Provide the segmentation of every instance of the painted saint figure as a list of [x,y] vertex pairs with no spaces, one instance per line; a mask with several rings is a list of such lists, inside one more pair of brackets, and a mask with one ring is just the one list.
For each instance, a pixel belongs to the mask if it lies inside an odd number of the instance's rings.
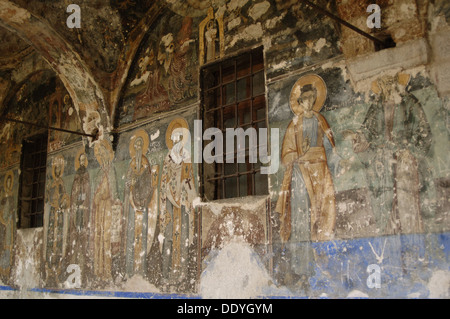
[[127,228],[126,266],[128,275],[131,276],[136,273],[142,274],[145,267],[148,233],[149,205],[153,193],[152,178],[152,174],[150,164],[146,156],[149,144],[149,138],[147,134],[144,130],[138,130],[132,137],[130,141],[130,154],[132,159],[127,174],[127,178],[124,203],[124,215]]
[[52,162],[52,175],[53,179],[47,189],[46,199],[50,207],[49,211],[46,211],[45,217],[46,233],[45,255],[46,267],[46,275],[48,282],[54,281],[59,282],[59,275],[61,274],[63,258],[66,254],[66,248],[68,229],[68,211],[70,203],[69,195],[67,193],[62,179],[65,163],[63,156],[56,156]]
[[9,171],[4,178],[4,184],[3,193],[0,202],[0,277],[3,281],[9,278],[12,261],[13,253],[14,231],[15,211],[15,207],[13,197],[13,184],[14,176],[12,171]]
[[162,269],[163,283],[180,287],[188,278],[189,250],[194,241],[194,210],[192,204],[193,200],[197,196],[194,183],[190,152],[185,148],[186,138],[186,134],[189,134],[187,122],[181,118],[176,118],[169,125],[166,134],[166,141],[169,151],[164,161],[160,185],[160,231],[164,238],[161,245],[162,261]]
[[101,284],[117,278],[120,270],[121,261],[120,250],[121,206],[116,193],[116,181],[112,162],[114,155],[111,145],[105,140],[96,143],[94,149],[95,155],[100,165],[99,177],[96,179],[99,183],[95,192],[92,213],[93,236],[94,250],[93,256],[94,266],[94,274]]
[[71,201],[69,221],[69,236],[67,256],[68,258],[67,264],[76,264],[80,266],[82,278],[82,284],[86,284],[86,279],[87,269],[91,267],[91,250],[89,246],[90,222],[91,198],[91,190],[89,173],[87,169],[88,161],[83,147],[77,154],[75,161],[75,168],[76,172],[72,186],[71,196],[70,197]]
[[313,252],[309,241],[320,241],[331,240],[334,234],[336,215],[334,186],[331,172],[337,172],[340,157],[336,154],[334,140],[331,130],[326,120],[319,112],[323,105],[326,98],[326,86],[322,78],[316,75],[306,75],[298,80],[291,91],[290,100],[290,106],[295,116],[288,126],[282,143],[281,158],[285,169],[281,192],[275,209],[280,215],[280,237],[289,255],[289,264],[292,283],[302,280],[312,274]]
[[353,141],[353,148],[366,168],[372,204],[379,234],[418,233],[423,232],[423,225],[421,213],[420,190],[426,188],[425,173],[422,159],[430,150],[432,138],[431,129],[424,111],[417,98],[411,94],[403,92],[410,79],[410,75],[401,73],[394,76],[386,75],[374,82],[371,89],[380,96],[379,100],[370,106],[360,130],[356,132],[349,130],[343,132],[344,137]]
[[224,56],[224,33],[223,12],[219,11],[214,14],[214,10],[211,6],[208,11],[207,17],[199,24],[199,61],[200,65],[213,61]]

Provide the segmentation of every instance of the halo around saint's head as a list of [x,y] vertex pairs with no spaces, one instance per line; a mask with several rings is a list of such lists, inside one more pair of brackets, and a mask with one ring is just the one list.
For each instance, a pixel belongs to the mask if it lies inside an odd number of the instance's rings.
[[138,129],[133,135],[130,140],[129,149],[130,154],[132,158],[135,157],[135,150],[134,145],[136,141],[136,140],[141,139],[142,141],[142,155],[146,154],[149,146],[149,137],[146,131],[142,129]]
[[[97,141],[94,146],[94,154],[99,164],[102,165],[104,164],[104,159],[105,159],[109,162],[111,162],[114,158],[114,152],[110,143],[107,141],[103,139],[104,140]],[[107,158],[102,158],[105,157]]]
[[185,130],[189,131],[189,127],[187,122],[184,118],[178,117],[171,121],[166,131],[166,144],[168,148],[168,149],[172,149],[173,145],[173,142],[171,138],[172,134],[175,129],[179,128],[186,129],[184,130],[183,131],[183,143],[187,143],[187,137],[184,133]]
[[314,112],[319,112],[322,108],[325,102],[327,95],[327,88],[325,82],[319,75],[313,74],[309,74],[299,78],[294,85],[291,91],[290,96],[289,105],[293,113],[296,114],[293,110],[292,105],[297,104],[301,94],[301,90],[304,86],[309,85],[316,89],[317,97],[313,107]]

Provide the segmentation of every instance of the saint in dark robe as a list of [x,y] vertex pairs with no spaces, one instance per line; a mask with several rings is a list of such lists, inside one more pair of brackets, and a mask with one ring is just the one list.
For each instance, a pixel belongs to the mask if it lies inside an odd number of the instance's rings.
[[77,168],[72,186],[71,197],[71,201],[69,221],[69,235],[67,257],[67,264],[76,264],[80,267],[81,273],[82,285],[86,284],[86,276],[92,265],[91,247],[89,247],[90,219],[90,215],[91,191],[89,173],[87,169],[87,158],[85,152],[78,153],[75,167]]

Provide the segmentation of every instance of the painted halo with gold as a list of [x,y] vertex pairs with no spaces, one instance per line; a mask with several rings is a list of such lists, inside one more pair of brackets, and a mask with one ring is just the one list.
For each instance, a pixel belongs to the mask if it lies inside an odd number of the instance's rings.
[[299,104],[298,100],[299,100],[301,93],[301,89],[306,85],[312,85],[316,89],[317,95],[316,100],[314,104],[313,109],[315,112],[319,112],[322,108],[325,102],[327,95],[327,88],[325,82],[319,75],[313,74],[309,74],[299,78],[295,83],[291,91],[290,96],[289,105],[293,113],[296,114],[293,109],[291,105]]
[[142,129],[138,129],[133,135],[130,139],[129,147],[129,151],[132,158],[135,157],[135,153],[136,153],[134,146],[135,142],[138,138],[141,138],[143,142],[142,149],[142,154],[146,154],[149,146],[149,137],[146,131]]
[[[179,128],[183,128],[189,131],[189,127],[187,122],[184,118],[178,117],[171,121],[166,131],[166,144],[168,148],[168,149],[172,149],[173,145],[173,141],[171,139],[172,134],[175,129]],[[184,145],[187,141],[187,137],[184,133],[183,136],[183,143]]]
[[76,172],[79,168],[81,164],[80,161],[80,157],[83,153],[85,155],[84,164],[85,167],[87,167],[88,163],[87,155],[85,154],[85,150],[84,148],[80,148],[77,153],[75,158],[75,162],[74,167],[75,165],[75,170]]

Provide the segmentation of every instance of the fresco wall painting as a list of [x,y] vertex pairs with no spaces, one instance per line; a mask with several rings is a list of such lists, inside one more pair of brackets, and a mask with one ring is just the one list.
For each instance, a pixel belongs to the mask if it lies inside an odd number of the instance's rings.
[[[401,296],[410,293],[427,296],[426,283],[437,270],[448,269],[448,190],[449,168],[439,166],[448,157],[448,101],[440,98],[426,71],[406,68],[387,71],[371,77],[362,91],[349,80],[345,57],[336,55],[334,44],[320,42],[291,19],[302,12],[297,5],[292,13],[277,1],[260,1],[258,7],[244,3],[237,11],[211,8],[199,16],[183,16],[169,10],[159,18],[143,42],[134,61],[119,107],[118,126],[113,144],[107,139],[96,141],[93,148],[87,147],[84,140],[58,132],[51,132],[47,170],[47,186],[41,276],[46,287],[61,288],[67,285],[67,266],[75,264],[81,267],[81,288],[121,287],[134,276],[146,280],[162,293],[198,293],[200,279],[222,249],[231,242],[247,243],[257,255],[276,287],[286,287],[293,296],[345,296],[355,289],[369,296],[382,296],[387,293],[371,289],[366,282],[368,265],[379,265],[383,271],[383,284],[392,288],[392,295]],[[264,43],[269,127],[280,128],[279,146],[282,164],[276,173],[269,176],[269,195],[209,202],[201,202],[199,167],[193,160],[193,146],[186,135],[194,136],[193,123],[200,111],[198,72],[201,66],[223,58],[234,48],[249,47]],[[0,274],[4,280],[10,275],[13,257],[17,172],[11,165],[20,161],[5,158],[1,163],[0,224]],[[52,125],[80,131],[81,125],[69,96],[58,83],[48,88],[37,109],[48,111],[48,121]],[[281,27],[264,26],[274,32],[271,38],[236,38],[236,32],[257,25],[276,8],[283,9],[279,21],[298,30],[286,32],[284,40],[276,37]],[[293,65],[283,67],[290,43],[300,33],[306,37],[308,52],[298,52],[289,57]],[[2,148],[11,152],[20,142],[9,124],[2,130]],[[327,35],[332,25],[326,23],[318,29]],[[15,99],[20,101],[29,84],[25,84]],[[243,9],[253,18],[244,19]]]

